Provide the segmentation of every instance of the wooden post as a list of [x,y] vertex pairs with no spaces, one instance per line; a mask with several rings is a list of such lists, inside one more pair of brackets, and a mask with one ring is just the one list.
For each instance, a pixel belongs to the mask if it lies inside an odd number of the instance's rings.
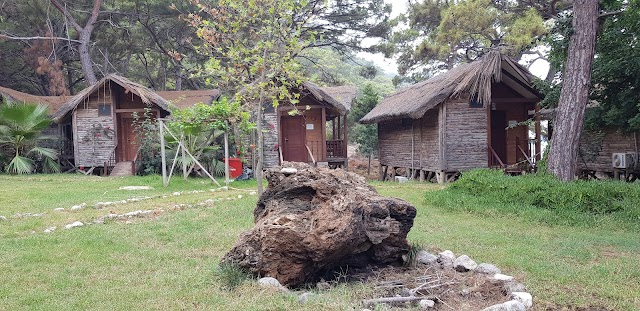
[[[229,163],[230,161],[229,156],[228,135],[228,128],[224,130],[224,138],[225,158],[225,185],[228,191],[229,183]],[[228,127],[228,123],[226,122],[225,122],[227,126]]]
[[187,180],[188,175],[187,170],[186,159],[184,147],[184,134],[181,130],[181,134],[180,138],[183,146],[181,151],[182,163],[183,176],[184,180]]
[[159,125],[160,144],[161,150],[161,166],[163,182],[164,187],[168,187],[168,182],[166,168],[166,164],[165,143],[163,130],[164,126],[162,119],[158,119]]
[[[348,150],[347,145],[349,142],[347,135],[348,137],[349,128],[347,125],[347,115],[345,114],[343,118],[344,118],[344,132],[342,136],[343,142],[342,140],[342,145],[344,149],[344,159],[345,157],[344,164],[344,169],[348,171],[349,169],[349,156],[347,153]],[[368,160],[371,161],[371,159]]]
[[538,102],[536,105],[535,103],[535,140],[535,158],[536,162],[541,160],[542,153],[541,146],[541,125],[540,106]]
[[438,183],[440,184],[444,184],[446,181],[446,174],[443,170],[439,170],[437,171],[436,172],[436,178]]
[[326,108],[323,106],[321,110],[321,124],[325,125],[321,127],[321,141],[322,145],[320,147],[320,155],[317,157],[324,160],[322,161],[327,161],[327,151],[326,130]]

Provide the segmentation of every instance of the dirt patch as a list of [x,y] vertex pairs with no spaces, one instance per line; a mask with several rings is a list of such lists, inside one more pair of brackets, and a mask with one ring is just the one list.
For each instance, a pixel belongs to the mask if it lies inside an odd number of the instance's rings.
[[[481,310],[486,307],[508,301],[510,297],[503,291],[503,283],[494,280],[485,274],[470,272],[457,272],[452,269],[442,269],[436,265],[420,265],[416,267],[389,267],[373,269],[365,271],[354,271],[349,278],[355,281],[360,281],[368,284],[375,289],[367,299],[374,299],[384,297],[405,297],[414,296],[432,300],[436,303],[431,310]],[[413,307],[417,304],[418,300],[408,302],[391,303],[386,305],[397,309]]]
[[371,158],[371,166],[368,170],[369,163],[368,158],[355,153],[349,157],[348,162],[348,167],[349,171],[353,172],[365,177],[368,180],[379,180],[379,168],[380,162],[376,159]]

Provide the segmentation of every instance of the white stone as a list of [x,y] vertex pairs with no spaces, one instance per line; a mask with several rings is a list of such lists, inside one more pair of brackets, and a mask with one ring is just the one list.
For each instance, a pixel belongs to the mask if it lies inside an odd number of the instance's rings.
[[439,253],[437,261],[441,264],[442,267],[447,267],[452,266],[455,259],[454,253],[453,252],[449,250],[445,250],[445,251]]
[[498,273],[493,276],[493,277],[495,280],[509,282],[507,281],[511,281],[515,278],[513,277],[508,275],[500,274],[502,273]]
[[44,230],[43,232],[46,233],[50,233],[54,232],[57,228],[56,226],[51,226],[53,227],[50,227]]
[[507,302],[491,306],[484,309],[481,311],[524,311],[526,310],[525,306],[521,303],[517,301],[513,300]]
[[470,258],[470,257],[466,255],[462,255],[455,259],[455,260],[453,264],[455,270],[461,272],[466,272],[472,270],[473,270],[477,267],[477,263]]
[[222,186],[224,187],[220,187],[219,189],[225,191],[229,190],[228,189],[228,187],[226,186]]
[[178,192],[175,192],[171,194],[174,196],[178,196],[182,193]]
[[8,219],[4,216],[1,216],[0,214],[0,221],[5,221]]
[[217,190],[213,189],[209,189],[210,192],[214,192]]
[[401,183],[406,183],[410,180],[406,177],[402,176],[395,176],[395,181]]
[[425,309],[433,308],[435,305],[435,301],[427,299],[424,299],[420,300],[418,304],[419,304],[420,308]]
[[504,283],[502,290],[506,295],[509,295],[514,292],[526,292],[526,287],[524,284],[513,281],[509,281]]
[[305,292],[298,296],[298,302],[302,304],[306,304],[310,298],[311,297],[313,296],[313,293]]
[[487,263],[480,263],[474,270],[475,272],[485,274],[491,275],[500,274],[501,270],[494,265]]
[[264,277],[258,280],[258,284],[263,287],[268,287],[276,289],[280,291],[287,292],[288,292],[288,289],[282,285],[281,284],[278,280],[272,277]]
[[297,173],[298,170],[296,168],[286,167],[281,169],[281,173],[282,173],[287,176],[290,175]]
[[146,186],[123,186],[118,189],[120,190],[136,191],[139,190],[152,190],[153,188],[154,187]]
[[426,251],[422,250],[417,253],[416,259],[418,263],[425,264],[432,264],[437,262],[438,257]]
[[250,194],[248,195],[253,195],[251,196],[256,195],[257,195],[257,192],[256,191],[252,191],[248,193]]
[[71,207],[70,206],[70,210],[74,211],[79,210],[84,208],[84,206],[80,205],[75,205]]
[[62,208],[55,208],[52,210],[56,211],[60,212],[58,211],[63,211],[66,209]]
[[84,226],[84,223],[83,223],[79,221],[76,221],[70,224],[65,225],[65,229],[70,229],[78,227]]
[[526,292],[512,292],[511,295],[511,299],[519,302],[523,304],[527,309],[532,307],[533,303],[532,295]]
[[244,197],[242,195],[238,195],[237,197],[238,199],[242,199]]
[[108,206],[116,204],[113,202],[97,202],[94,207],[96,209],[101,209]]

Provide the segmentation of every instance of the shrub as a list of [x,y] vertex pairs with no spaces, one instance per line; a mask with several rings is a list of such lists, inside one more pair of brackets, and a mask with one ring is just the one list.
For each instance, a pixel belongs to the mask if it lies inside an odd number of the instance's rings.
[[506,176],[500,170],[478,169],[464,173],[460,179],[445,190],[427,193],[427,201],[449,208],[453,208],[486,213],[506,212],[520,214],[532,214],[531,209],[544,210],[533,215],[546,223],[562,223],[566,224],[589,223],[596,221],[594,217],[605,215],[611,216],[632,223],[640,221],[640,208],[636,207],[640,199],[640,187],[636,184],[632,184],[616,181],[576,181],[567,183],[557,180],[553,175],[541,174],[518,176]]
[[224,288],[229,289],[234,289],[239,286],[247,280],[251,278],[249,274],[236,264],[230,263],[222,263],[216,268],[215,274],[218,280],[222,283]]

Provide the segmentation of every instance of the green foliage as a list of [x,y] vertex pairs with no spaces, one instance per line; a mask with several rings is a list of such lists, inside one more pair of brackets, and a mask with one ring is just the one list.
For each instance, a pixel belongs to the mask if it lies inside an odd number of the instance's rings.
[[422,243],[416,242],[411,242],[410,244],[410,248],[407,254],[403,255],[403,265],[407,267],[416,267],[418,263],[417,257],[419,252],[425,249],[424,245]]
[[488,0],[468,0],[453,2],[435,0],[431,1],[413,2],[409,4],[409,14],[400,18],[409,23],[409,28],[396,31],[378,48],[388,56],[398,54],[399,73],[403,75],[412,74],[418,79],[428,77],[429,73],[444,69],[451,69],[456,63],[472,61],[492,48],[501,48],[504,52],[515,56],[532,45],[535,40],[546,32],[542,17],[536,9],[515,7],[517,3],[506,3]]
[[36,171],[37,162],[42,163],[42,171],[49,172],[59,172],[59,165],[55,161],[58,157],[55,150],[38,146],[50,138],[41,135],[42,131],[46,130],[52,122],[48,115],[46,106],[33,104],[22,104],[3,101],[0,105],[0,147],[4,147],[6,151],[11,153],[9,162],[5,167],[5,172],[13,174],[27,174]]
[[228,93],[235,94],[235,100],[247,105],[257,102],[271,102],[274,107],[285,101],[295,104],[299,97],[299,92],[290,92],[303,82],[300,65],[294,59],[309,43],[302,38],[302,23],[297,23],[294,19],[295,13],[303,9],[307,1],[279,0],[254,1],[250,0],[220,0],[214,6],[194,1],[201,10],[206,13],[206,18],[190,13],[189,18],[199,37],[205,42],[199,49],[211,57],[206,66],[206,71],[209,81]]
[[[172,120],[166,124],[179,139],[181,135],[185,148],[204,165],[208,165],[212,174],[220,176],[224,174],[224,164],[219,161],[218,152],[221,146],[215,141],[223,135],[225,131],[238,134],[229,136],[230,143],[235,144],[239,150],[245,150],[244,138],[256,125],[250,121],[250,115],[238,101],[229,101],[225,96],[209,105],[201,103],[185,108],[172,110]],[[167,146],[175,151],[178,143],[173,137],[168,134],[166,135]],[[191,157],[186,157],[186,163],[189,168],[195,163]],[[182,158],[178,156],[178,163],[182,164]],[[170,152],[169,159],[174,156]]]
[[235,289],[243,283],[251,278],[251,276],[239,266],[237,264],[229,263],[222,263],[216,268],[215,273],[216,277],[221,284],[223,288],[230,290]]
[[310,48],[303,51],[299,60],[303,67],[305,76],[308,76],[310,80],[320,85],[336,86],[347,85],[354,85],[360,90],[364,89],[367,85],[371,84],[382,96],[387,95],[395,91],[394,85],[391,77],[383,73],[381,68],[374,66],[373,62],[356,57],[350,54],[345,56],[329,48]]
[[[612,0],[602,2],[601,8],[606,11],[623,11],[620,13],[600,18],[600,25],[596,45],[596,56],[593,63],[591,99],[598,102],[597,106],[587,109],[584,125],[585,129],[596,130],[606,126],[624,131],[635,131],[640,130],[640,94],[636,91],[640,86],[640,54],[638,50],[637,38],[640,34],[640,0],[627,1]],[[560,17],[545,40],[551,47],[550,56],[551,65],[555,67],[558,71],[562,71],[565,59],[566,61],[569,38],[573,31],[572,26],[572,15],[566,14]],[[549,85],[544,104],[549,107],[557,106],[560,90],[562,86],[561,79]]]
[[[363,154],[370,155],[377,151],[378,136],[377,129],[377,124],[354,124],[352,131],[354,140],[358,146],[358,151]],[[359,121],[363,117],[377,105],[379,101],[379,95],[372,85],[368,84],[364,89],[362,95],[358,98],[356,100],[350,112],[349,117],[350,121],[354,123]]]
[[142,117],[136,112],[132,113],[134,118],[133,122],[136,139],[139,145],[138,161],[140,162],[136,174],[143,175],[155,174],[159,172],[161,168],[161,158],[159,142],[159,130],[157,124],[154,119],[154,113],[149,107],[145,108]]
[[448,208],[459,209],[482,213],[501,213],[526,214],[534,210],[547,210],[549,213],[531,213],[536,217],[542,216],[538,221],[551,224],[590,225],[597,225],[597,215],[606,215],[620,220],[622,226],[634,226],[640,218],[640,209],[637,204],[640,199],[640,188],[633,184],[613,181],[577,181],[569,183],[565,183],[548,174],[517,176],[508,176],[498,170],[479,169],[463,173],[462,177],[445,190],[427,193],[427,201],[439,204]]
[[203,103],[199,103],[190,107],[179,109],[172,109],[172,117],[171,126],[178,129],[187,135],[216,130],[220,131],[229,130],[233,127],[245,132],[251,130],[254,126],[250,119],[250,115],[239,102],[233,101],[229,101],[225,96],[213,102],[209,105]]

